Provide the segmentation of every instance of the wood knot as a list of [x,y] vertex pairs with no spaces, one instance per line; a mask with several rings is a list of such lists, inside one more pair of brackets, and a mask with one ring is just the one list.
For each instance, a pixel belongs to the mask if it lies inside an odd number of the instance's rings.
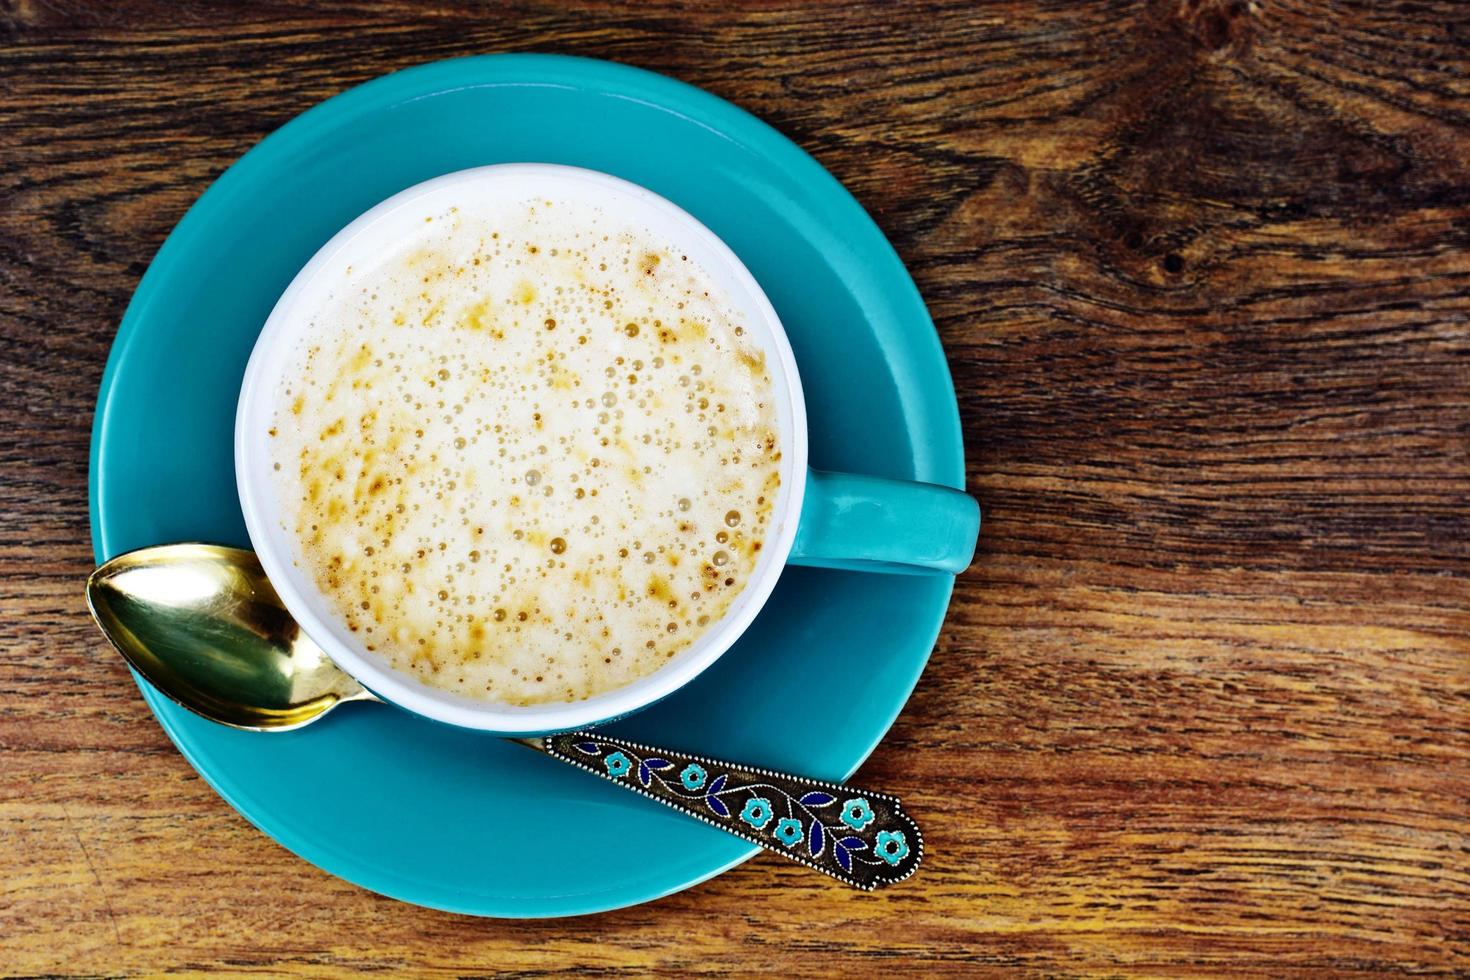
[[1239,52],[1248,45],[1254,28],[1254,19],[1257,8],[1255,0],[1178,0],[1173,18],[1187,36],[1200,47],[1212,52]]

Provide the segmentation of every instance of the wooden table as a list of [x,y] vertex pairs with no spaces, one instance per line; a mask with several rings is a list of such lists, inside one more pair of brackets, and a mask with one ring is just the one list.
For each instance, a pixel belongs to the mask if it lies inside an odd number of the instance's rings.
[[[504,6],[240,4],[10,0],[0,5],[0,863],[0,970],[22,974],[185,971],[514,973],[940,975],[1013,967],[1051,973],[1470,971],[1470,4],[1283,0],[878,5],[764,2],[729,11],[671,2],[622,11],[557,2]],[[944,635],[909,707],[860,777],[899,792],[924,820],[932,855],[917,879],[879,895],[850,894],[799,868],[767,857],[652,905],[566,922],[477,921],[393,903],[329,877],[277,847],[215,796],[174,750],[86,616],[80,588],[89,566],[86,489],[89,425],[104,358],[129,295],[169,228],[224,167],[272,129],[323,98],[388,70],[452,55],[523,48],[612,58],[668,73],[736,101],[792,136],[849,186],[893,240],[929,302],[953,367],[967,433],[970,486],[989,514],[976,566],[962,578]]]

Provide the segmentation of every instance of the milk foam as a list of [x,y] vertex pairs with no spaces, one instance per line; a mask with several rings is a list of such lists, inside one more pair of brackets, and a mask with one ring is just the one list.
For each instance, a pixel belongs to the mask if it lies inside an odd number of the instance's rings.
[[522,705],[584,699],[649,675],[720,620],[753,572],[778,492],[780,455],[772,381],[765,360],[718,287],[687,257],[593,207],[561,201],[535,200],[426,213],[420,235],[365,267],[342,269],[342,285],[317,312],[281,384],[269,440],[285,526],[296,541],[295,559],[367,650],[434,686],[493,701]]

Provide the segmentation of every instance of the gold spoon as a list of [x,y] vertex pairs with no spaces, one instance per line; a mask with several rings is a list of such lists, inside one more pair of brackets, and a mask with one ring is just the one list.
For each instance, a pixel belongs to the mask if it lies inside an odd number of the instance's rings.
[[[381,701],[333,663],[287,613],[252,551],[204,544],[177,544],[145,548],[118,556],[98,567],[87,581],[87,601],[95,621],[113,645],[152,686],[178,704],[211,721],[256,732],[284,732],[310,725],[345,701]],[[893,796],[648,746],[590,730],[515,740],[866,891],[899,881],[914,873],[923,853],[921,833]]]

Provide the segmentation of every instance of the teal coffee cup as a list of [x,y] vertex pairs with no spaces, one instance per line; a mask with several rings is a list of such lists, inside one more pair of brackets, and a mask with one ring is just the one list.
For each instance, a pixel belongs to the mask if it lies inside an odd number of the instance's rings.
[[[404,709],[449,724],[510,736],[571,730],[609,721],[652,704],[680,689],[726,652],[756,618],[788,564],[886,574],[957,574],[971,563],[980,524],[979,505],[963,492],[942,486],[809,469],[807,419],[798,368],[787,335],[764,292],[734,253],[695,218],[651,191],[607,174],[554,164],[507,164],[454,172],[409,188],[363,214],[325,244],[294,279],[274,307],[252,353],[239,397],[235,433],[237,486],[251,542],[282,601],[304,630],[336,663],[381,698]],[[622,687],[575,702],[521,705],[499,703],[429,686],[372,651],[333,611],[299,561],[300,551],[272,476],[268,430],[293,363],[289,355],[313,329],[314,315],[344,282],[344,274],[407,238],[432,213],[536,197],[587,203],[624,222],[640,225],[696,262],[731,300],[750,340],[763,350],[771,378],[781,448],[779,488],[756,567],[722,617],[659,669]]]

